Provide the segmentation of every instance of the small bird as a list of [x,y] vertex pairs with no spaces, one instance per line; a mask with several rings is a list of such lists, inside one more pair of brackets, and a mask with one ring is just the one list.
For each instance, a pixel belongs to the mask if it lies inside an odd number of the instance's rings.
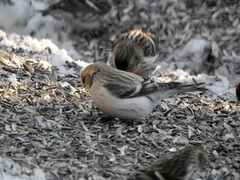
[[237,104],[238,107],[240,104],[240,83],[239,83],[236,88]]
[[194,38],[189,40],[186,44],[177,54],[176,58],[184,63],[183,69],[187,69],[190,73],[191,74],[197,75],[201,73],[211,74],[212,75],[214,74],[216,69],[220,66],[219,55],[220,57],[220,50],[216,42],[212,41],[208,41],[202,38]]
[[113,67],[122,70],[130,72],[138,75],[145,78],[145,77],[149,77],[153,72],[158,64],[158,37],[156,34],[149,32],[145,32],[140,29],[135,29],[123,34],[116,40],[113,51],[112,56],[110,56],[108,63]]
[[76,31],[80,31],[84,29],[90,30],[99,28],[102,25],[101,18],[105,15],[110,12],[113,6],[113,4],[111,0],[59,0],[59,1],[55,3],[50,5],[48,9],[42,11],[42,15],[45,16],[50,14],[54,16],[55,17],[59,17],[59,16],[67,23],[73,27]]
[[207,161],[207,158],[205,153],[201,148],[193,146],[188,146],[186,147],[175,154],[167,154],[163,156],[163,157],[159,159],[149,167],[146,169],[138,173],[133,177],[129,179],[142,180],[191,180],[194,174],[198,169],[203,170],[205,165]]
[[114,68],[103,63],[95,63],[88,66],[82,71],[81,75],[81,79],[84,86],[89,92],[94,102],[100,110],[109,115],[113,117],[125,119],[138,119],[146,116],[152,112],[155,107],[159,104],[159,101],[170,96],[183,92],[198,91],[204,91],[207,89],[199,86],[204,83],[191,84],[187,85],[183,85],[177,82],[163,83],[159,83],[147,80],[135,74],[120,70]]

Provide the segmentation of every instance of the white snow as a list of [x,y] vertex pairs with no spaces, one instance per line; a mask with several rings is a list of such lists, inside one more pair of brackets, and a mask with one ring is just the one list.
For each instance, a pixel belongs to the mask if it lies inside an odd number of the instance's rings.
[[13,75],[9,75],[8,79],[10,83],[11,81],[11,85],[15,87],[18,87],[16,86],[20,84],[17,79],[16,76],[16,74],[12,74]]
[[[76,51],[73,46],[73,42],[69,39],[68,32],[69,34],[67,27],[65,31],[60,31],[64,26],[63,22],[55,20],[52,16],[42,16],[39,10],[43,9],[48,6],[48,4],[37,0],[14,0],[14,5],[1,4],[0,9],[0,36],[2,39],[0,45],[5,45],[11,47],[16,48],[20,47],[27,51],[34,51],[41,52],[41,56],[37,58],[44,63],[44,61],[48,62],[50,65],[57,66],[59,69],[60,74],[66,74],[74,72],[70,69],[67,69],[63,66],[66,61],[72,62],[73,61],[77,61],[77,64],[85,67],[87,64],[81,60],[82,56]],[[45,57],[42,52],[47,52],[47,49],[50,49],[52,54],[45,53]],[[34,34],[35,39],[31,37],[31,34]],[[9,17],[9,12],[14,12]]]
[[[0,179],[3,180],[46,180],[46,176],[43,170],[39,168],[29,169],[28,168],[26,173],[26,169],[22,169],[22,167],[16,162],[8,158],[0,156]],[[30,171],[32,175],[31,177],[28,175]]]
[[46,176],[42,169],[38,168],[36,168],[33,170],[33,174],[34,174],[32,178],[32,179],[37,180],[46,180]]
[[[24,27],[26,22],[33,16],[34,12],[32,7],[31,6],[29,1],[27,0],[14,0],[14,6],[8,5],[1,5],[0,10],[1,8],[0,15],[0,28],[7,32],[13,33],[13,32],[17,33],[22,32],[24,32]],[[11,15],[9,14],[10,12],[11,14]]]

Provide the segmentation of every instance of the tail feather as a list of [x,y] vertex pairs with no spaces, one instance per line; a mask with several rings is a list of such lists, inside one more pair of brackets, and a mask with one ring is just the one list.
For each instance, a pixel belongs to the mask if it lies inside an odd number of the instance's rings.
[[178,86],[179,90],[179,91],[183,92],[188,91],[188,92],[195,91],[207,91],[208,89],[204,87],[201,86],[205,84],[206,83],[196,83],[194,84],[180,85]]
[[[203,91],[209,90],[206,88],[201,86],[205,83],[188,84],[186,85],[178,83],[174,83],[166,83],[166,85],[168,84],[170,85],[166,88],[160,88],[157,90],[153,92],[146,95],[146,96],[154,102],[154,106],[155,106],[160,103],[158,102],[161,100],[177,94],[185,92]],[[163,86],[165,84],[161,83],[159,83]]]

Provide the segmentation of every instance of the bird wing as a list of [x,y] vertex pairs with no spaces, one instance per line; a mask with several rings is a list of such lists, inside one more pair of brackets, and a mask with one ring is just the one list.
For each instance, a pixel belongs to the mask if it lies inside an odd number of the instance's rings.
[[105,86],[105,88],[113,94],[121,98],[132,98],[146,95],[159,91],[166,91],[173,88],[177,87],[180,83],[176,82],[168,83],[156,83],[149,81],[151,80],[145,80],[147,81],[143,81],[142,83],[134,81],[126,83],[127,82],[122,83],[116,82],[118,83],[107,83]]
[[138,92],[138,87],[134,86],[129,86],[118,84],[109,83],[104,86],[111,94],[115,95],[120,98],[127,98],[131,97]]
[[[119,74],[119,70],[113,69],[113,71],[111,75],[111,79],[114,79],[114,81],[109,80],[104,86],[111,94],[115,95],[120,98],[130,98],[141,91],[142,87],[142,82],[144,82],[144,79],[141,77],[134,74],[123,71],[122,71],[120,76]],[[97,77],[97,79],[100,79],[102,77]]]
[[141,90],[133,95],[133,97],[137,97],[146,95],[151,94],[155,92],[162,91],[167,91],[171,89],[175,88],[181,84],[182,83],[177,82],[165,83],[156,83],[149,80],[143,82]]

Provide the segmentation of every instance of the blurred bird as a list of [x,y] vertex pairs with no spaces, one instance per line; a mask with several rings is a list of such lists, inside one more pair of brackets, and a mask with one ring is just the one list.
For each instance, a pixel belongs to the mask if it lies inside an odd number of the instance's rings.
[[237,104],[237,106],[240,105],[240,83],[239,83],[236,88]]
[[203,170],[204,167],[206,163],[207,159],[205,152],[198,147],[192,146],[188,146],[186,147],[175,154],[168,154],[159,159],[149,167],[141,172],[140,172],[133,177],[128,180],[135,180],[186,180],[190,180],[196,172],[198,169]]
[[197,75],[200,73],[204,73],[213,75],[214,74],[216,69],[220,66],[219,55],[220,57],[220,50],[216,42],[212,41],[208,41],[204,39],[200,38],[194,38],[189,40],[183,48],[177,53],[177,57],[176,58],[184,63],[184,65],[183,69],[188,69],[191,75],[192,74]]
[[89,30],[94,29],[101,27],[102,23],[101,21],[104,16],[110,12],[113,7],[114,3],[110,0],[61,0],[56,3],[50,5],[48,9],[42,11],[42,15],[44,16],[50,14],[51,14],[56,17],[60,16],[64,19],[66,23],[71,23],[69,24],[77,30],[75,31],[80,31],[85,29]]
[[152,112],[155,107],[159,104],[159,101],[170,96],[183,92],[192,91],[203,91],[207,89],[199,87],[202,83],[195,84],[183,85],[177,82],[163,83],[158,83],[146,80],[139,76],[128,72],[119,70],[107,65],[103,63],[95,63],[86,67],[81,74],[81,78],[85,88],[88,90],[94,102],[100,110],[109,115],[113,117],[127,119],[138,119],[146,116]]
[[150,76],[156,68],[156,67],[158,63],[158,37],[156,34],[149,32],[145,32],[140,29],[137,29],[130,31],[122,35],[116,40],[112,55],[109,59],[109,64],[113,67],[121,70],[130,72],[138,75],[145,78],[146,77]]

